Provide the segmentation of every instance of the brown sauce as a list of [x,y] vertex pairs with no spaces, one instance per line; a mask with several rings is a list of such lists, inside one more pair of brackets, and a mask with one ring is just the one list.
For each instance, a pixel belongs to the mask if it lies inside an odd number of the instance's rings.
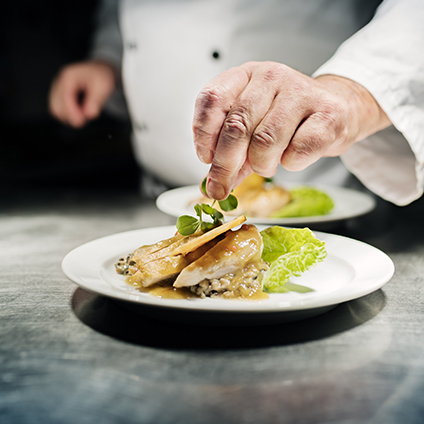
[[175,299],[182,299],[197,298],[198,296],[193,293],[187,288],[177,288],[172,285],[172,281],[169,280],[164,282],[152,285],[148,287],[140,287],[139,284],[132,281],[132,277],[128,277],[126,280],[127,284],[137,287],[140,292],[147,293],[153,296],[158,298]]
[[175,299],[185,299],[194,298],[198,297],[187,288],[177,288],[170,285],[166,286],[154,285],[147,288],[140,289],[140,290],[158,298]]
[[[137,288],[140,292],[147,293],[157,298],[170,299],[186,299],[201,298],[186,287],[178,288],[172,285],[172,280],[165,281],[148,287],[140,287],[139,284],[132,281],[132,277],[127,277],[126,283]],[[268,299],[269,297],[268,293],[263,292],[260,286],[254,287],[247,287],[240,285],[235,291],[227,291],[225,296],[216,296],[216,298],[223,298],[237,300],[253,300],[255,301]]]
[[244,300],[253,300],[255,301],[260,300],[264,300],[269,298],[268,294],[262,291],[261,287],[255,288],[250,287],[248,288],[242,286],[244,285],[240,285],[235,291],[231,292],[232,296],[227,297],[231,299]]

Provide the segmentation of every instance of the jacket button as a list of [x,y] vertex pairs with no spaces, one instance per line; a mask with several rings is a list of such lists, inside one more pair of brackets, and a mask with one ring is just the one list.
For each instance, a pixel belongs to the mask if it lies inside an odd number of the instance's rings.
[[220,57],[220,55],[218,51],[214,51],[212,54],[212,57],[215,59],[219,59]]
[[137,48],[137,43],[135,42],[130,42],[132,41],[126,43],[126,45],[127,49],[132,50],[138,49]]

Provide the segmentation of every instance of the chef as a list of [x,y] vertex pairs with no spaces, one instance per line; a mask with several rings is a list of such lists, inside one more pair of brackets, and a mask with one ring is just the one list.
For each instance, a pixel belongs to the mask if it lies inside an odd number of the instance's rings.
[[[103,1],[90,60],[65,67],[52,84],[50,106],[53,116],[78,128],[97,116],[103,107],[117,107],[112,101],[121,80],[134,132],[133,142],[135,155],[151,181],[161,182],[159,189],[197,183],[208,174],[208,192],[217,198],[225,197],[233,186],[253,170],[268,177],[276,172],[280,181],[307,181],[343,184],[349,174],[346,167],[379,196],[399,205],[408,204],[422,195],[424,176],[424,56],[416,53],[422,51],[424,36],[424,8],[420,0],[386,0],[378,7],[378,2],[354,0],[155,0],[147,1],[125,0],[121,2]],[[82,104],[77,101],[82,92],[85,98]]]

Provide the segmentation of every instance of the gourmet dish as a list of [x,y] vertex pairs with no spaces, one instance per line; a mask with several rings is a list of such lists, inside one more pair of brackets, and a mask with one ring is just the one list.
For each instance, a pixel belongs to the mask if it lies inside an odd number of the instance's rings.
[[[274,218],[301,217],[322,215],[326,215],[334,208],[334,204],[330,196],[322,191],[312,187],[302,186],[288,190],[269,179],[260,176],[256,174],[252,174],[233,190],[233,194],[238,200],[238,207],[234,210],[225,213],[230,216],[235,216],[243,214],[249,217]],[[203,198],[194,200],[192,204],[199,202],[206,203],[210,202],[210,198],[204,197]]]
[[[263,299],[268,297],[268,293],[289,291],[289,279],[293,276],[298,276],[326,258],[325,243],[317,239],[309,229],[288,229],[281,227],[270,227],[260,232],[256,226],[245,224],[246,217],[242,215],[224,224],[222,213],[209,205],[197,204],[195,208],[198,218],[184,215],[177,220],[177,233],[169,239],[161,240],[154,244],[142,246],[116,262],[115,267],[117,272],[125,276],[128,284],[158,297],[177,298],[200,297],[220,297],[230,299]],[[209,215],[213,222],[203,220],[203,214]]]

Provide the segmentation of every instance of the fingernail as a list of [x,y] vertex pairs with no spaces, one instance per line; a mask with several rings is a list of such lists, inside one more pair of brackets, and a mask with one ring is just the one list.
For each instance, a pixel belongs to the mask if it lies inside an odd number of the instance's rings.
[[225,191],[224,187],[220,182],[210,179],[208,179],[207,188],[208,195],[214,199],[221,200],[223,200],[225,196]]
[[198,146],[196,149],[197,154],[202,163],[208,164],[212,162],[213,157],[212,152],[211,150],[201,146]]

